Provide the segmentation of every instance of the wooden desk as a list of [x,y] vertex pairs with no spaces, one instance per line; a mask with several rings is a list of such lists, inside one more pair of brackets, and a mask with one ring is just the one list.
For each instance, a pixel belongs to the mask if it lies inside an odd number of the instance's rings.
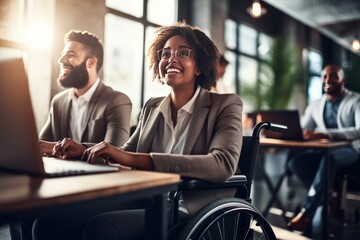
[[[316,141],[298,141],[284,140],[265,138],[260,138],[260,148],[280,148],[293,149],[297,148],[312,149],[319,149],[324,151],[326,159],[327,160],[329,156],[330,150],[336,148],[340,147],[349,146],[351,142],[345,141],[328,141],[324,140]],[[278,192],[285,177],[286,172],[281,176],[279,180],[275,185],[275,188],[272,184],[269,176],[268,176],[263,168],[264,177],[267,185],[272,194],[272,196],[268,204],[263,213],[265,217],[266,216],[272,204],[275,202],[277,203],[283,212],[282,215],[285,220],[286,220],[284,207],[280,201],[277,196]],[[329,199],[328,192],[326,192],[324,197],[323,208],[323,239],[328,239],[328,215],[327,206]],[[325,179],[324,183],[326,187],[325,188],[327,191],[329,188],[329,172],[328,161],[325,161],[325,168],[326,170],[325,175]]]
[[146,229],[148,236],[153,236],[153,239],[166,239],[167,221],[166,201],[168,192],[176,190],[180,179],[179,175],[152,172],[127,170],[121,170],[119,172],[55,178],[50,178],[34,177],[22,174],[14,174],[0,171],[0,224],[24,219],[27,217],[36,217],[47,216],[59,213],[65,213],[80,208],[84,210],[102,207],[104,211],[115,210],[120,208],[122,203],[140,199],[149,199],[149,206],[146,211]]

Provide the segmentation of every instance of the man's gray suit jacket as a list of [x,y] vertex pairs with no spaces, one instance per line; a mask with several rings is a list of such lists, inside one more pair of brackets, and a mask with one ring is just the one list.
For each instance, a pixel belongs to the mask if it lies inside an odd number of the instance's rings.
[[[120,147],[128,140],[129,136],[131,109],[132,111],[132,104],[128,96],[120,92],[114,90],[110,87],[100,82],[93,95],[90,100],[86,117],[87,119],[87,124],[82,135],[81,142],[88,146],[92,146],[102,141],[105,141],[114,145]],[[56,94],[51,102],[51,107],[49,113],[48,118],[39,135],[40,139],[48,141],[58,141],[70,136],[70,127],[69,123],[70,115],[71,99],[69,95],[70,89],[69,89]]]
[[301,120],[302,126],[303,128],[311,130],[316,130],[328,133],[331,137],[331,139],[338,140],[348,140],[352,141],[352,146],[360,153],[360,94],[355,92],[350,91],[346,89],[342,100],[339,106],[337,117],[338,129],[326,129],[323,115],[327,96],[324,94],[320,99],[316,100],[309,104],[304,113]]

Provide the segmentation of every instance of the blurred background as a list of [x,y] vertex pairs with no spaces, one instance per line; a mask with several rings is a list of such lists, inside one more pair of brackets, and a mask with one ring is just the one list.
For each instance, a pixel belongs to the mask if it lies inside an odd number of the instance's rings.
[[[16,56],[25,57],[38,128],[42,126],[45,121],[51,97],[61,90],[56,82],[59,69],[57,61],[62,51],[64,34],[72,29],[92,31],[104,40],[105,54],[104,65],[101,75],[103,80],[114,88],[128,94],[133,103],[132,124],[136,123],[137,116],[143,104],[150,96],[167,94],[167,88],[151,81],[146,59],[147,49],[156,27],[184,20],[203,29],[213,40],[229,62],[224,78],[224,83],[229,91],[239,94],[244,99],[245,107],[244,112],[252,112],[261,109],[298,109],[301,113],[308,102],[322,95],[320,73],[322,66],[328,63],[340,64],[346,69],[348,78],[347,84],[350,89],[360,92],[360,52],[352,48],[352,41],[360,36],[360,0],[267,0],[261,1],[241,0],[93,0],[0,0],[0,59]],[[254,2],[261,4],[261,8],[253,13],[251,7]]]
[[[298,109],[301,114],[308,102],[320,97],[322,93],[322,84],[320,73],[323,66],[329,63],[341,65],[346,71],[347,78],[346,87],[354,91],[360,92],[360,0],[184,0],[0,0],[0,60],[17,57],[23,57],[26,65],[38,130],[43,126],[47,116],[51,98],[62,89],[58,87],[56,80],[59,73],[58,59],[64,46],[63,39],[64,34],[71,30],[86,30],[97,34],[104,42],[105,57],[101,77],[105,83],[128,95],[133,103],[131,125],[135,124],[141,108],[146,100],[152,96],[162,96],[168,93],[168,88],[152,81],[146,57],[148,48],[157,27],[185,20],[190,24],[200,27],[214,41],[229,63],[223,78],[224,84],[228,90],[241,96],[244,103],[244,114],[271,109]],[[260,187],[255,190],[259,196],[254,198],[256,207],[261,208],[269,194]],[[270,170],[279,167],[279,163],[266,168],[274,179],[279,172]],[[289,199],[289,188],[283,191],[285,202],[293,204]],[[291,197],[298,202],[305,194]],[[354,227],[354,235],[359,236],[359,227]],[[255,187],[263,183],[256,179]],[[298,239],[291,236],[282,239]]]

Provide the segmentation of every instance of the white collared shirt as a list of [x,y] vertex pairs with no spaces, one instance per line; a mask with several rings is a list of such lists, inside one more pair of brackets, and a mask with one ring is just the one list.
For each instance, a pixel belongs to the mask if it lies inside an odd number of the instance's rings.
[[97,79],[95,83],[82,95],[80,97],[76,97],[75,95],[74,88],[71,92],[70,90],[69,96],[71,99],[71,106],[69,123],[70,129],[70,137],[74,140],[81,143],[81,139],[84,131],[87,125],[87,118],[86,118],[90,100],[101,80]]
[[160,104],[159,108],[164,117],[164,126],[157,126],[160,128],[156,133],[152,145],[152,152],[157,152],[178,154],[182,154],[184,149],[186,138],[188,134],[189,129],[189,125],[193,112],[194,106],[196,99],[200,92],[201,87],[198,86],[193,96],[182,108],[178,110],[177,117],[177,122],[175,126],[174,125],[171,117],[170,96],[169,94]]

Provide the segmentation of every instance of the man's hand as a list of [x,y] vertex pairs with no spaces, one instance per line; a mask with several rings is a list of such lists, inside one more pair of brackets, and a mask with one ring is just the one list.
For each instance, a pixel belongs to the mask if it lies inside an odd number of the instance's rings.
[[312,131],[308,130],[304,130],[303,133],[304,139],[329,139],[330,137],[329,135],[325,133]]
[[83,145],[69,138],[64,138],[63,140],[56,143],[52,150],[52,155],[53,155],[60,158],[66,159],[76,157],[81,157],[86,149],[87,148]]
[[42,155],[47,156],[51,156],[53,151],[53,149],[56,144],[56,142],[48,142],[50,141],[39,140],[40,150]]

